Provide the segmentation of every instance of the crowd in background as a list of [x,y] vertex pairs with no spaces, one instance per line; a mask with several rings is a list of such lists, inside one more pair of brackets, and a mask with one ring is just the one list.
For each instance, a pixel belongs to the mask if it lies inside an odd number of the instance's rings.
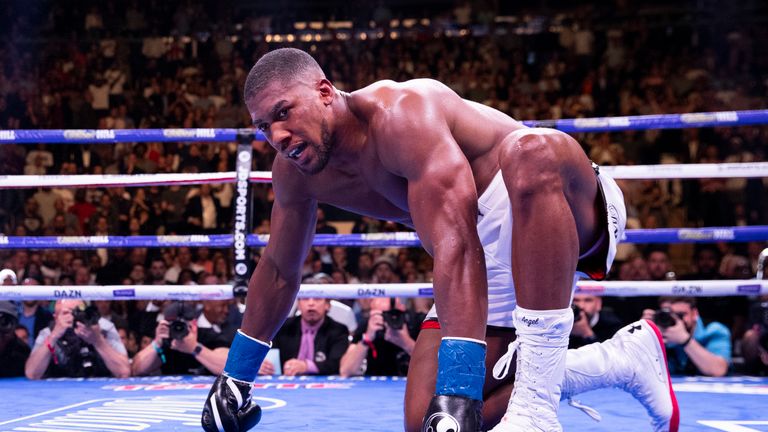
[[[232,2],[189,1],[144,3],[118,0],[102,2],[43,2],[31,5],[9,2],[0,8],[0,129],[249,127],[250,119],[242,101],[242,87],[250,66],[266,51],[289,44],[311,52],[337,87],[348,92],[385,78],[400,81],[422,77],[438,79],[464,97],[496,108],[520,120],[716,111],[764,108],[768,85],[765,26],[716,20],[699,25],[672,19],[659,26],[639,13],[637,2],[619,1],[600,9],[562,4],[558,21],[527,32],[547,11],[521,1],[531,22],[506,29],[495,19],[509,7],[493,2],[416,2],[408,7],[384,1],[354,12],[330,0],[330,10],[312,12],[330,19],[352,19],[355,26],[382,29],[383,37],[339,39],[317,42],[267,43],[266,33],[293,31],[292,21],[306,18],[300,9],[266,13]],[[232,232],[232,184],[164,187],[0,190],[0,233],[19,236],[200,234]],[[230,250],[185,247],[77,250],[0,250],[1,267],[13,270],[20,284],[73,285],[110,284],[225,284],[233,278]],[[188,173],[234,170],[234,143],[150,143],[106,145],[0,145],[0,175]],[[759,225],[766,222],[766,184],[763,179],[730,179],[620,181],[627,205],[629,228]],[[768,126],[589,133],[576,136],[592,160],[602,165],[743,162],[765,161]],[[618,280],[740,279],[753,277],[763,242],[701,245],[622,245],[610,278]],[[304,274],[334,283],[431,282],[431,258],[418,249],[313,248],[305,263]],[[157,336],[165,303],[116,301],[96,303],[100,316],[112,321],[129,358],[149,348],[155,351],[147,370],[157,371],[161,352],[175,351]],[[747,298],[702,299],[696,306],[705,322],[718,321],[728,329],[736,357],[742,356],[741,341],[758,331]],[[369,233],[407,230],[396,224],[357,216],[329,207],[319,208],[317,233],[334,233],[350,225],[352,232]],[[191,304],[195,320],[208,309],[207,324],[219,329],[211,340],[237,329],[242,304]],[[659,306],[657,299],[608,299],[601,304],[624,324]],[[254,233],[268,233],[273,194],[269,185],[253,185]],[[370,299],[343,303],[355,317],[346,324],[354,342],[365,341],[371,313]],[[429,26],[391,36],[390,19],[429,18]],[[254,142],[254,169],[269,170],[275,154],[267,143]],[[225,344],[211,342],[199,362],[215,372]],[[55,312],[54,305],[25,303],[19,313],[21,324],[39,309]],[[425,302],[392,305],[408,310],[414,322],[429,308]],[[32,347],[44,326],[43,316],[23,339]],[[408,345],[406,332],[389,338]],[[377,312],[376,330],[385,330]]]

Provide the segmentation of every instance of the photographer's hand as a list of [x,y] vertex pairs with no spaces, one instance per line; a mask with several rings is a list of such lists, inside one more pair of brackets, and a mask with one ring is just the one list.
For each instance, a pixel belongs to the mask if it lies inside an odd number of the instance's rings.
[[365,336],[368,341],[374,341],[376,338],[376,333],[381,330],[385,329],[382,311],[378,310],[371,310],[365,334]]
[[590,325],[589,320],[585,312],[581,309],[579,316],[575,320],[572,328],[571,335],[585,339],[589,339],[590,340],[595,338],[595,334]]
[[155,331],[155,337],[154,339],[155,343],[158,347],[162,347],[164,341],[170,337],[169,332],[169,323],[165,320],[159,321]]
[[87,343],[95,347],[99,345],[104,342],[104,338],[101,332],[101,329],[98,323],[91,326],[87,326],[81,322],[76,322],[74,330],[75,334]]
[[410,355],[412,353],[415,346],[415,342],[408,332],[408,328],[404,325],[398,330],[393,329],[387,325],[384,325],[386,329],[384,339],[396,345],[405,351]]
[[684,323],[680,318],[675,317],[675,323],[674,325],[662,330],[662,335],[665,343],[677,345],[682,345],[690,339],[690,334],[686,328]]
[[189,334],[181,340],[177,340],[175,339],[171,341],[171,349],[173,349],[184,353],[191,354],[196,347],[198,342],[197,335],[198,331],[196,323],[194,321],[188,323],[189,330]]
[[651,321],[653,321],[654,315],[656,311],[653,309],[644,309],[642,313],[641,319],[645,319]]
[[70,309],[62,308],[61,312],[57,315],[54,327],[51,332],[50,337],[50,341],[52,344],[62,337],[67,330],[73,326],[74,319]]

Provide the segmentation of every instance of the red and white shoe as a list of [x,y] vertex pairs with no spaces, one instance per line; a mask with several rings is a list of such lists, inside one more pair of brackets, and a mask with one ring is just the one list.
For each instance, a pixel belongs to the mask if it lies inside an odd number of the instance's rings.
[[[561,398],[570,400],[574,395],[591,390],[608,387],[618,387],[628,392],[644,406],[651,418],[651,424],[655,432],[678,432],[680,413],[667,365],[666,352],[661,333],[655,324],[648,320],[641,320],[623,327],[610,339],[602,343],[596,343],[574,350],[569,350],[566,359],[566,369]],[[582,409],[589,415],[596,419],[600,416],[588,407],[581,406],[578,402],[571,404]]]

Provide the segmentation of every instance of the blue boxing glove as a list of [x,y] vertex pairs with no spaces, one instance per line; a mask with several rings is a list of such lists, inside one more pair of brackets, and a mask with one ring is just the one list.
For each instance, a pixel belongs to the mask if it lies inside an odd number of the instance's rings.
[[482,430],[482,391],[485,378],[485,362],[486,346],[484,342],[466,338],[453,338],[447,337],[442,340],[438,353],[438,369],[436,387],[436,393],[429,405],[422,424],[422,432],[478,432]]
[[254,427],[261,419],[261,407],[252,400],[250,395],[252,384],[258,373],[259,368],[272,345],[250,337],[238,330],[231,346],[223,373],[214,382],[205,403],[201,420],[203,429],[207,432],[237,432],[246,431]]

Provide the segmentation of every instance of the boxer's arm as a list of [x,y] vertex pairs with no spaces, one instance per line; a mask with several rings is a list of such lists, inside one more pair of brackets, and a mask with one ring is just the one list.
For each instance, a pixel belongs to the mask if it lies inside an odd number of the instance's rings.
[[478,212],[476,187],[469,162],[454,139],[437,102],[421,96],[405,96],[387,119],[386,138],[387,155],[382,158],[390,170],[406,178],[408,182],[408,203],[413,222],[422,244],[434,257],[434,289],[437,308],[444,336],[467,337],[484,341],[487,316],[487,284],[483,249],[476,230]]
[[[242,331],[250,336],[263,341],[271,341],[288,315],[300,285],[301,268],[313,240],[315,230],[317,202],[303,194],[300,186],[282,170],[274,169],[273,185],[276,196],[271,216],[271,229],[269,241],[261,258],[250,280],[242,326]],[[275,169],[279,162],[275,160]]]

